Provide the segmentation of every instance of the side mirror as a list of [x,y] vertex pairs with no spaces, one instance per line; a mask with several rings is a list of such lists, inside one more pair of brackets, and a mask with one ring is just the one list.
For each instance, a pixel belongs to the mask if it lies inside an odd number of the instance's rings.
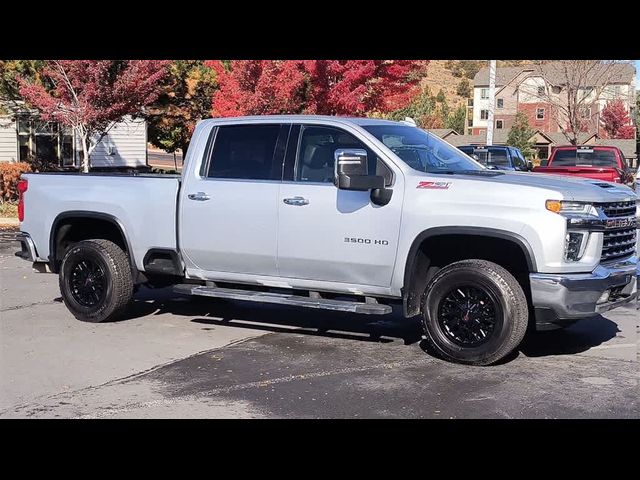
[[368,175],[368,161],[366,149],[337,149],[334,154],[335,159],[334,172],[334,182],[337,187],[344,190],[365,191],[373,189],[384,189],[384,176]]
[[549,161],[548,159],[544,159],[540,161],[540,166],[548,166]]

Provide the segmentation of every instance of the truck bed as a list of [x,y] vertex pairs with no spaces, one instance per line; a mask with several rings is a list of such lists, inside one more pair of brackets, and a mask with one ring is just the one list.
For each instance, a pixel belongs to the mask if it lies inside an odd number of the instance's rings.
[[65,215],[90,215],[100,212],[116,219],[128,239],[136,265],[143,271],[143,257],[150,248],[177,248],[176,222],[177,198],[181,177],[177,175],[151,174],[93,173],[87,174],[65,173],[40,173],[22,175],[28,182],[28,189],[24,194],[25,216],[20,229],[29,233],[38,247],[37,255],[40,260],[48,260],[50,245],[50,234],[55,221]]

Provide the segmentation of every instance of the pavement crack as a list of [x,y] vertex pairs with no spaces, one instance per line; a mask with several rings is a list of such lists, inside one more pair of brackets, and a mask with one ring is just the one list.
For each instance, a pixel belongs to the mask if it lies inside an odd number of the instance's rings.
[[53,300],[46,300],[48,301],[43,301],[35,302],[28,304],[12,306],[13,307],[8,307],[0,309],[0,313],[5,312],[19,310],[36,306],[45,305],[51,305],[60,303],[59,301]]
[[170,405],[182,401],[195,401],[200,400],[206,397],[219,396],[223,396],[230,393],[255,388],[262,388],[278,384],[289,383],[295,381],[339,375],[358,373],[380,369],[393,369],[401,367],[408,367],[425,364],[424,358],[419,360],[391,362],[355,367],[351,367],[285,376],[267,380],[261,380],[217,388],[195,394],[185,395],[144,402],[136,402],[117,408],[105,407],[93,414],[79,415],[73,418],[80,419],[96,419],[136,410],[155,407],[165,405]]

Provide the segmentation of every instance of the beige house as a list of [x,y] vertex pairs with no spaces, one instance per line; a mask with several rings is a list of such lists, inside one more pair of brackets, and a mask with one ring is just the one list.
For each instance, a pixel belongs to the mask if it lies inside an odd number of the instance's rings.
[[[554,105],[566,103],[567,90],[563,87],[566,82],[566,74],[559,62],[550,62],[539,66],[508,67],[496,69],[496,83],[494,121],[494,132],[510,129],[518,112],[524,112],[527,116],[531,127],[544,133],[560,133],[559,123],[564,124],[566,120]],[[600,115],[608,100],[623,99],[632,119],[636,117],[635,107],[636,83],[636,74],[634,65],[629,62],[612,66],[602,66],[584,74],[584,87],[579,93],[583,98],[583,105],[580,115],[587,125],[586,133],[602,135],[600,123]],[[489,72],[487,67],[478,72],[474,78],[474,90],[473,107],[468,118],[472,121],[466,132],[477,135],[487,130],[489,102]]]
[[[37,159],[64,168],[78,168],[83,148],[70,129],[54,122],[43,122],[35,112],[24,109],[10,114],[0,115],[0,162],[30,161]],[[122,121],[114,125],[96,147],[91,156],[92,168],[135,168],[147,166],[147,126],[145,120],[126,117]]]

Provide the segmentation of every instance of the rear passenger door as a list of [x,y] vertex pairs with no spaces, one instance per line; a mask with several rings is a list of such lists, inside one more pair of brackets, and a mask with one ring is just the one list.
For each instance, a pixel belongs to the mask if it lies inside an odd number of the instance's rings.
[[[348,284],[386,287],[390,285],[395,262],[403,197],[403,179],[392,171],[367,144],[348,131],[333,126],[315,125],[293,126],[287,150],[284,179],[282,184],[279,205],[278,265],[281,277],[288,277],[290,286],[303,285],[296,280],[308,280],[326,282],[340,282],[342,289],[349,289]],[[335,151],[344,148],[366,149],[370,171],[386,177],[386,184],[394,189],[391,201],[385,206],[371,204],[369,191],[341,191],[333,184]],[[299,137],[294,134],[299,130]]]
[[179,227],[181,247],[191,274],[208,278],[221,278],[214,272],[223,272],[273,276],[277,275],[276,255],[277,251],[277,223],[279,194],[285,146],[290,125],[272,124],[242,124],[238,125],[222,125],[214,128],[210,137],[201,170],[183,186]]

